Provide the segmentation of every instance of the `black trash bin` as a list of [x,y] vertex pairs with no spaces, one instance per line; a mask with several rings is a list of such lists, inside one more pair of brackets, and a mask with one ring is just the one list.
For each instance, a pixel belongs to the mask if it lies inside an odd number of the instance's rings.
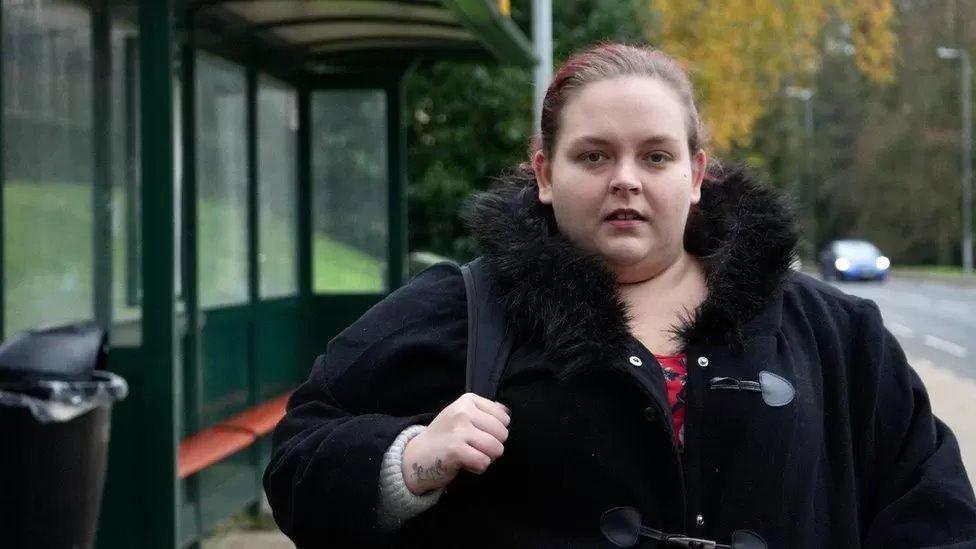
[[0,545],[12,547],[89,548],[93,546],[107,463],[111,405],[126,396],[127,384],[120,376],[100,369],[105,361],[105,333],[88,322],[41,330],[28,331],[0,344],[0,474]]

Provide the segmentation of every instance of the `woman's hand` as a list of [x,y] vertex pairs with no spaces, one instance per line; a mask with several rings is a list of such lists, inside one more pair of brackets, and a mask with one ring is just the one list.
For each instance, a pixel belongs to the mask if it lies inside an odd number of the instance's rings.
[[476,474],[482,474],[495,459],[502,455],[508,435],[507,427],[510,421],[510,411],[501,403],[489,400],[473,393],[466,393],[441,411],[424,431],[409,441],[404,451],[402,462],[402,471],[407,488],[416,495],[446,486],[454,479],[460,469],[464,469]]

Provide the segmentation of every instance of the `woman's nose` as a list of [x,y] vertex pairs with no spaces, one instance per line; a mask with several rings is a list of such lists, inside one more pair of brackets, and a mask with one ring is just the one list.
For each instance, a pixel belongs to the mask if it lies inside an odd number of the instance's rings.
[[615,193],[621,192],[638,194],[640,191],[640,184],[633,179],[628,177],[616,177],[611,183],[611,191]]

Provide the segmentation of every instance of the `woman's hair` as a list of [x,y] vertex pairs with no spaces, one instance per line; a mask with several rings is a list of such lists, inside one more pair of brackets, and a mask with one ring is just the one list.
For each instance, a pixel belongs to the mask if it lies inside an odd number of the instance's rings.
[[551,157],[559,130],[561,112],[567,103],[581,88],[590,83],[621,76],[644,76],[659,79],[674,91],[685,108],[689,151],[693,154],[703,146],[703,134],[697,109],[695,105],[691,83],[686,72],[675,59],[660,51],[646,46],[635,46],[618,43],[609,42],[599,44],[573,55],[562,64],[546,91],[541,114],[541,135],[532,146],[533,152],[540,148],[547,157]]

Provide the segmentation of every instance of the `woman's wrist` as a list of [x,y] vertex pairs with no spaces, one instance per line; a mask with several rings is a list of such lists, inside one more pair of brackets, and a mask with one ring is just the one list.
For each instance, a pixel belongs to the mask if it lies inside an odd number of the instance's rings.
[[419,496],[442,487],[442,480],[446,475],[440,460],[436,458],[433,463],[424,463],[418,457],[418,449],[421,442],[419,433],[408,441],[404,449],[401,464],[401,469],[405,484],[412,494]]
[[440,490],[429,491],[420,495],[415,494],[407,487],[401,466],[406,444],[426,428],[421,425],[414,425],[401,432],[384,455],[380,471],[378,516],[380,528],[387,530],[398,528],[400,524],[434,505],[442,494]]

